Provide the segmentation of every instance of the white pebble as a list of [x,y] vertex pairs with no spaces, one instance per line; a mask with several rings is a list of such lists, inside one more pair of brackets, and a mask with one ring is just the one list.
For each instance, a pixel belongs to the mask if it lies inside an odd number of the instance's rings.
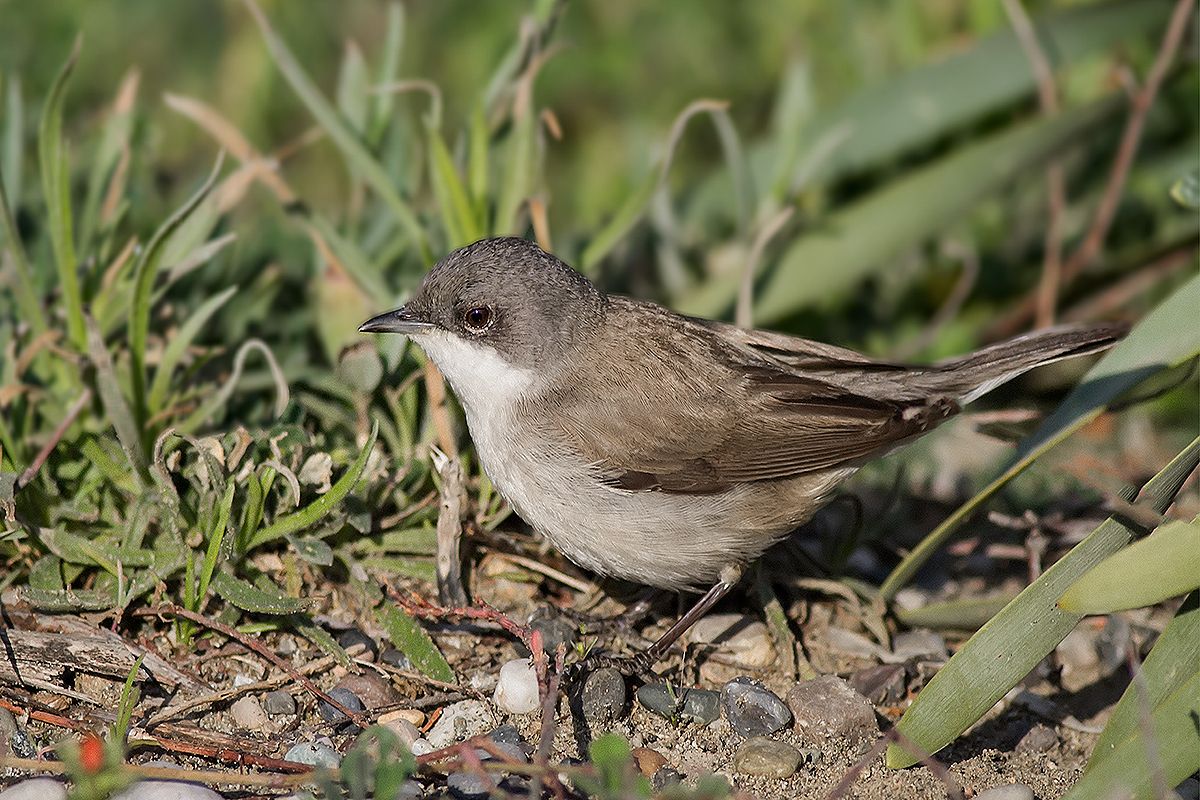
[[136,783],[117,795],[113,796],[112,800],[221,800],[221,796],[213,790],[203,785],[178,781],[147,780]]
[[65,787],[60,781],[50,778],[41,777],[26,780],[0,791],[0,800],[65,800],[67,795]]
[[519,714],[529,713],[537,709],[540,704],[538,683],[536,674],[528,659],[517,659],[505,663],[501,668],[498,681],[493,697],[495,703],[502,709],[510,713]]
[[419,738],[413,741],[410,749],[413,754],[419,756],[431,752],[435,749],[431,743],[426,738]]

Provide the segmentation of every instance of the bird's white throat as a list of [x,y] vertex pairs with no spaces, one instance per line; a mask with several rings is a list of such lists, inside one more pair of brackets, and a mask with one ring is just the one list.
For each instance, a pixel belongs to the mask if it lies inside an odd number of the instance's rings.
[[536,377],[534,372],[511,364],[495,349],[460,337],[448,332],[439,330],[412,336],[413,340],[426,352],[446,378],[469,416],[482,420],[490,416],[492,412],[507,409],[523,395],[533,383]]

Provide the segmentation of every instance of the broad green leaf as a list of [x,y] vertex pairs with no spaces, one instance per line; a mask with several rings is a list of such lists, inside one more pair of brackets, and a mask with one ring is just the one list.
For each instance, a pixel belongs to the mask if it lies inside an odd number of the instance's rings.
[[417,621],[392,603],[387,602],[375,614],[394,646],[406,655],[417,670],[430,677],[445,682],[455,682],[455,677],[453,671],[428,634]]
[[[897,724],[897,729],[925,753],[936,753],[978,720],[1066,637],[1084,615],[1065,612],[1056,605],[1063,591],[1095,565],[1130,543],[1137,533],[1112,516],[1038,578],[964,644],[925,687]],[[1161,513],[1167,509],[1190,474],[1200,462],[1200,438],[1196,439],[1175,459],[1145,485],[1138,500]],[[920,759],[895,743],[887,749],[886,763],[893,768],[909,767]]]
[[70,191],[70,171],[66,148],[62,138],[63,102],[66,84],[78,58],[81,40],[77,38],[67,59],[54,82],[47,97],[39,128],[38,148],[44,199],[46,203],[51,241],[67,318],[69,340],[81,353],[87,349],[83,307],[77,272],[78,266],[75,247]]
[[1031,465],[1043,454],[1100,415],[1108,404],[1152,375],[1184,362],[1200,353],[1200,326],[1194,325],[1196,309],[1200,307],[1200,279],[1199,275],[1181,287],[1135,326],[1127,336],[1094,365],[1058,408],[1042,423],[1034,434],[1021,442],[1010,464],[1001,475],[954,512],[911,551],[892,572],[880,588],[880,594],[889,601],[966,520],[1011,480]]
[[1200,525],[1196,522],[1173,521],[1159,527],[1152,534],[1107,558],[1079,579],[1059,599],[1058,604],[1063,610],[1080,614],[1107,614],[1117,611],[1150,606],[1200,587]]
[[239,578],[224,572],[217,572],[212,577],[211,587],[216,594],[233,605],[245,611],[278,615],[294,614],[308,608],[312,604],[307,601],[286,596],[281,593],[273,593],[265,591]]
[[[1121,107],[1114,97],[1086,107],[1027,122],[963,146],[931,164],[912,171],[836,212],[789,247],[772,270],[767,271],[754,303],[754,320],[764,323],[775,322],[804,307],[841,297],[859,282],[967,213],[973,206],[1010,183],[1017,174],[1039,164],[1091,130]],[[676,303],[681,312],[700,316],[719,316],[732,305],[742,278],[737,273],[712,277],[697,290]]]
[[353,462],[329,491],[315,499],[307,506],[277,519],[270,525],[254,534],[247,547],[247,551],[266,543],[303,529],[317,522],[342,501],[359,480],[371,453],[378,435],[379,425],[375,422],[367,441]]
[[55,613],[112,610],[117,604],[114,593],[92,590],[75,590],[71,589],[53,590],[41,589],[30,586],[20,587],[19,597],[35,609]]
[[1147,721],[1149,729],[1145,734],[1126,738],[1093,767],[1089,768],[1070,791],[1064,796],[1064,800],[1108,800],[1115,797],[1145,800],[1159,797],[1162,789],[1168,791],[1196,771],[1200,749],[1200,732],[1197,728],[1197,721],[1200,717],[1200,670],[1194,672],[1156,706]]
[[350,163],[359,170],[363,179],[386,204],[420,253],[422,262],[430,260],[425,233],[412,209],[397,191],[385,169],[375,158],[345,119],[321,92],[287,45],[271,26],[264,13],[253,0],[243,0],[260,29],[274,62],[303,103]]
[[170,384],[172,373],[181,360],[187,349],[199,334],[205,324],[237,291],[237,286],[232,286],[205,301],[170,339],[157,367],[150,390],[148,404],[151,414],[162,410]]

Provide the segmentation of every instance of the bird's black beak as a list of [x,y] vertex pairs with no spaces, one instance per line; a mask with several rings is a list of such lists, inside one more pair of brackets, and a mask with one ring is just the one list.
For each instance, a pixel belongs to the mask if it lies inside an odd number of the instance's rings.
[[374,317],[361,324],[357,330],[361,333],[396,333],[408,335],[424,333],[436,328],[434,324],[417,318],[404,307]]

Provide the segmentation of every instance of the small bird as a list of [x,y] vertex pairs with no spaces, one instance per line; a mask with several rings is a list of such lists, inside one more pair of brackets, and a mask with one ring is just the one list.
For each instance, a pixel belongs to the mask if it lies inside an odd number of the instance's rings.
[[1034,367],[1108,348],[1124,333],[1120,326],[1059,327],[1032,333],[932,366],[912,366],[875,360],[853,351],[805,339],[676,314],[660,305],[605,293],[562,261],[522,238],[493,238],[457,249],[433,267],[407,305],[363,322],[360,332],[407,334],[434,361],[461,402],[480,462],[492,482],[524,520],[572,561],[594,572],[668,590],[708,589],[708,593],[644,653],[643,665],[662,657],[673,642],[737,583],[745,567],[814,514],[860,465],[928,432],[976,398]]

